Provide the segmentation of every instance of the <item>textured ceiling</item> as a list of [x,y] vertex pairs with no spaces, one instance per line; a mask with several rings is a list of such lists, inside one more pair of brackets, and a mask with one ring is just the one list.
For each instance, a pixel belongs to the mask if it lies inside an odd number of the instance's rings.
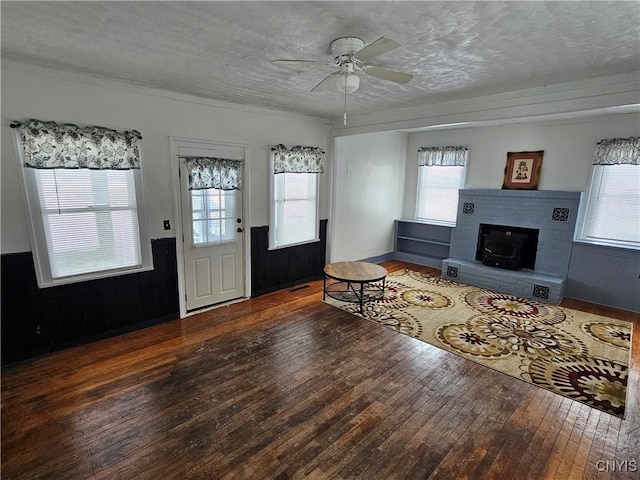
[[358,91],[349,97],[349,109],[352,114],[367,114],[388,109],[419,105],[640,70],[640,2],[203,2],[1,2],[1,58],[212,99],[327,117],[340,116],[344,99],[338,91],[309,92],[320,80],[333,71],[331,67],[307,65],[293,68],[269,63],[276,58],[293,58],[330,60],[329,43],[339,36],[358,36],[367,44],[384,35],[403,45],[370,63],[413,74],[415,78],[405,86],[365,76]]

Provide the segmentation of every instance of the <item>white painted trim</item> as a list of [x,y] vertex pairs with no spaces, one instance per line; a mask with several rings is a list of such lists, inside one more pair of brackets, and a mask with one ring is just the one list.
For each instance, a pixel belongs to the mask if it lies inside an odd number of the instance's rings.
[[326,205],[326,211],[321,213],[320,216],[323,213],[327,220],[326,240],[325,251],[325,264],[330,263],[332,248],[332,236],[335,229],[333,228],[334,210],[335,199],[334,198],[335,187],[334,183],[335,173],[335,163],[336,159],[335,152],[335,147],[336,139],[330,136],[327,143],[326,155],[327,161],[325,164],[325,175],[327,175],[324,181],[326,182],[326,194],[328,199]]
[[177,267],[179,304],[180,318],[184,318],[186,314],[186,306],[184,268],[184,246],[182,220],[182,214],[180,190],[178,148],[185,140],[169,137],[171,177],[174,215],[174,227],[176,242],[176,255]]
[[244,248],[245,256],[244,260],[245,272],[244,284],[245,288],[244,298],[250,298],[252,290],[251,279],[251,214],[251,204],[250,155],[250,150],[248,145],[244,145],[245,158],[244,162],[243,181],[242,189],[243,193],[243,219],[244,239],[245,243]]
[[[178,151],[180,147],[193,148],[212,146],[242,148],[244,152],[244,165],[242,190],[243,204],[244,253],[244,299],[251,297],[251,258],[250,227],[251,223],[250,214],[250,150],[248,145],[235,143],[169,136],[171,177],[174,217],[174,229],[176,237],[176,250],[180,319],[188,316],[186,307],[184,267],[184,247],[180,184]],[[194,314],[210,309],[208,308],[197,310]]]
[[18,131],[17,129],[13,129],[12,133],[12,137],[16,160],[18,164],[18,172],[20,179],[19,183],[25,207],[24,209],[26,226],[30,245],[30,250],[32,254],[34,262],[34,268],[38,285],[43,275],[41,268],[44,263],[40,257],[36,245],[36,240],[37,236],[34,223],[31,216],[32,205],[36,200],[33,195],[27,187],[27,183],[23,169],[23,151]]
[[224,307],[228,307],[234,304],[250,300],[249,296],[244,298],[236,299],[218,304],[213,305],[199,309],[193,310],[186,313],[179,318],[183,318],[195,315],[217,309]]
[[330,142],[333,155],[332,156],[333,160],[331,173],[329,193],[330,197],[330,203],[329,207],[330,211],[330,221],[328,226],[328,230],[326,235],[327,239],[326,256],[326,263],[328,264],[333,262],[333,247],[336,243],[337,228],[330,228],[337,217],[337,204],[335,192],[337,191],[336,186],[336,173],[338,169],[338,164],[339,158],[337,145],[338,139],[334,137]]
[[407,133],[418,133],[469,128],[486,127],[530,123],[549,124],[553,123],[560,124],[576,123],[582,121],[591,121],[595,117],[605,117],[640,112],[640,103],[633,104],[577,111],[557,113],[553,114],[535,115],[526,117],[498,119],[494,120],[461,122],[456,123],[432,125],[424,127],[398,130]]

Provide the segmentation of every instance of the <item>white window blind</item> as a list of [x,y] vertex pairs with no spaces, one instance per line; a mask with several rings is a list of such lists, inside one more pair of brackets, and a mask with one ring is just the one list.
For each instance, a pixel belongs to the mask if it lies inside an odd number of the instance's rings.
[[613,165],[593,165],[590,185],[583,208],[583,217],[576,239],[594,243],[623,247],[640,248],[640,165],[628,164],[615,164]]
[[272,176],[272,188],[273,194],[269,234],[270,248],[275,248],[319,240],[318,221],[318,175],[313,173],[281,173]]
[[33,174],[39,200],[39,208],[52,279],[116,269],[142,266],[134,170],[39,169],[35,170],[30,169],[28,173]]
[[450,224],[455,224],[457,215],[458,199],[458,190],[464,186],[465,166],[425,166],[419,168],[418,189],[416,209],[416,218],[427,221]]

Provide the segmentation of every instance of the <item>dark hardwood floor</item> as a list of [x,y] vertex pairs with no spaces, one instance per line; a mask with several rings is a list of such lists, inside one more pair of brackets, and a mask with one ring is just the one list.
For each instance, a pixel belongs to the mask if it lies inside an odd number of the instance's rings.
[[[636,322],[627,413],[625,421],[544,390],[323,304],[321,280],[302,288],[284,290],[139,331],[8,366],[2,370],[2,479],[215,479],[236,478],[259,479],[437,479],[637,479],[640,475],[640,320],[636,314],[569,300],[562,305]],[[397,262],[384,262],[389,271],[407,266],[424,272],[434,270]]]

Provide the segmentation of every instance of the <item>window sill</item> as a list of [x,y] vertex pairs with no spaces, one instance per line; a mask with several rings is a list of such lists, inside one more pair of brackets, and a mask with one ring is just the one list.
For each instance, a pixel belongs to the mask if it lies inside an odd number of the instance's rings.
[[64,285],[102,279],[107,278],[144,272],[154,270],[153,264],[149,265],[143,265],[137,268],[133,268],[121,270],[109,270],[96,273],[77,275],[66,277],[61,277],[57,279],[41,279],[39,275],[37,279],[38,288],[42,289]]
[[573,242],[578,244],[595,247],[602,247],[633,251],[640,251],[640,245],[631,245],[621,244],[613,242],[599,241],[583,239],[574,239]]
[[453,221],[446,221],[436,220],[417,218],[409,218],[407,219],[399,219],[402,221],[406,221],[423,224],[434,225],[438,226],[455,227],[457,222]]

